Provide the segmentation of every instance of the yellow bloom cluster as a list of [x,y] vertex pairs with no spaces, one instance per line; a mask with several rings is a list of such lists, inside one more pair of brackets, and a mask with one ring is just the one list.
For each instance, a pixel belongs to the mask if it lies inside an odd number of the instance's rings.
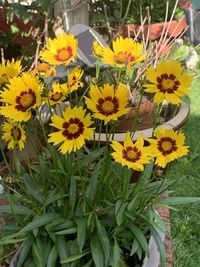
[[[44,84],[45,79],[55,74],[55,66],[63,64],[67,66],[76,58],[78,42],[73,35],[64,34],[58,36],[54,39],[48,39],[46,49],[40,52],[40,58],[45,61],[30,73],[24,71],[20,76],[21,66],[20,61],[13,61],[0,65],[0,84],[4,84],[0,97],[2,104],[0,108],[0,115],[4,116],[8,121],[3,124],[2,129],[3,132],[2,139],[8,143],[8,149],[14,149],[17,145],[22,151],[26,139],[26,135],[24,129],[24,124],[39,114],[39,109],[43,103],[50,106],[50,110],[52,113],[50,126],[56,129],[56,131],[48,133],[48,141],[56,146],[60,144],[59,151],[63,154],[78,150],[84,146],[86,140],[90,140],[94,133],[95,129],[92,124],[96,126],[99,122],[104,124],[106,127],[113,126],[113,122],[117,122],[122,115],[126,115],[129,111],[129,96],[128,85],[121,80],[116,84],[107,82],[99,84],[92,82],[89,86],[88,91],[84,88],[84,84],[81,80],[85,72],[79,67],[69,68],[67,72],[67,79],[65,83],[54,82],[48,86]],[[115,140],[110,143],[113,150],[112,155],[114,160],[135,170],[142,171],[147,163],[155,158],[155,164],[161,167],[165,167],[168,163],[179,157],[186,155],[189,149],[184,145],[185,139],[184,134],[176,132],[172,130],[160,129],[155,129],[154,138],[148,139],[149,145],[146,145],[142,136],[134,143],[131,138],[131,132],[127,133],[123,145]],[[192,79],[190,75],[186,73],[180,63],[175,61],[161,61],[155,68],[149,67],[146,72],[146,77],[148,81],[143,87],[145,92],[154,94],[154,102],[159,106],[165,99],[173,104],[179,105],[181,101],[181,97],[188,95],[188,89]],[[118,69],[120,74],[122,70],[129,74],[137,63],[141,63],[147,56],[143,51],[143,45],[128,38],[118,37],[112,44],[111,48],[107,46],[103,47],[94,42],[94,54],[104,63]],[[65,103],[65,110],[61,105]],[[57,105],[61,109],[58,113]],[[81,102],[78,95],[81,94]]]

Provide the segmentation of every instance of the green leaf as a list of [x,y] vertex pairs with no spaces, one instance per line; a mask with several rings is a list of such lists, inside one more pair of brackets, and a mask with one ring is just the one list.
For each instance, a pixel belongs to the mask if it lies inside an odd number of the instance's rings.
[[64,235],[77,233],[77,227],[73,227],[75,228],[71,228],[63,230],[56,232],[55,231],[55,235]]
[[92,201],[94,200],[96,194],[98,182],[98,178],[100,174],[100,169],[102,161],[101,159],[96,165],[94,171],[93,171],[91,176],[90,181],[86,189],[86,192],[85,193],[87,198]]
[[87,166],[91,163],[95,161],[95,160],[100,158],[100,157],[105,151],[105,147],[103,147],[98,150],[97,150],[90,152],[90,150],[86,156],[85,154],[82,160],[81,158],[80,166],[81,168]]
[[[62,261],[67,258],[69,254],[66,244],[65,236],[57,236],[56,239],[56,245],[61,262]],[[64,264],[63,262],[62,267],[69,267],[69,265],[68,264]]]
[[163,199],[157,200],[154,202],[155,204],[164,205],[173,205],[186,204],[191,203],[198,202],[200,201],[200,197],[167,197],[169,198],[165,198]]
[[29,235],[23,242],[21,246],[21,249],[17,263],[17,267],[21,267],[24,262],[25,261],[32,246],[34,239],[33,235]]
[[90,248],[94,262],[96,267],[105,267],[104,252],[99,239],[96,234],[94,234],[91,236],[90,243]]
[[140,228],[133,224],[130,224],[129,227],[131,231],[132,231],[134,235],[137,239],[137,240],[140,244],[142,248],[145,252],[148,258],[149,256],[149,247],[146,239],[144,234],[143,233],[140,229]]
[[23,206],[16,205],[12,205],[12,207],[11,209],[11,205],[3,205],[5,206],[0,206],[0,213],[2,213],[13,214],[13,210],[14,210],[14,214],[17,215],[33,215],[34,213],[34,211],[27,208]]
[[22,238],[24,239],[10,239],[0,240],[0,245],[14,244],[17,243],[24,241],[26,239]]
[[51,250],[49,256],[47,260],[47,265],[45,266],[50,267],[55,267],[57,266],[56,263],[58,256],[58,252],[56,246],[54,245]]
[[79,248],[79,250],[81,253],[85,242],[86,232],[86,219],[82,218],[78,219],[75,219],[75,221],[77,225],[77,241]]
[[154,238],[157,245],[158,249],[160,253],[160,259],[161,267],[165,267],[166,265],[166,257],[165,248],[161,238],[158,232],[151,226],[149,226],[151,232]]
[[133,256],[131,255],[135,254],[138,249],[140,245],[137,239],[138,238],[134,238],[132,245],[131,251],[130,255]]
[[115,237],[114,240],[114,262],[113,267],[117,267],[121,266],[119,265],[121,260],[121,255],[120,248],[116,239]]
[[109,261],[111,252],[111,249],[109,239],[106,231],[105,228],[98,219],[96,216],[96,218],[97,234],[104,252],[105,260],[105,266],[109,265]]
[[115,209],[115,213],[117,224],[120,226],[123,221],[123,218],[124,212],[128,204],[127,202],[123,202],[120,200],[119,199],[116,203]]
[[76,202],[76,178],[73,176],[71,176],[70,184],[69,193],[69,198],[70,206],[72,213],[74,210],[74,209]]
[[43,251],[44,247],[43,249],[43,244],[40,238],[38,236],[35,240],[34,244],[33,242],[32,250],[34,258],[34,260],[36,264],[37,267],[44,267],[44,262]]
[[16,34],[19,33],[20,29],[15,25],[13,24],[10,26],[12,34]]
[[59,262],[62,263],[60,264],[69,263],[75,261],[81,258],[90,253],[91,252],[87,251],[76,255],[70,256],[65,259]]

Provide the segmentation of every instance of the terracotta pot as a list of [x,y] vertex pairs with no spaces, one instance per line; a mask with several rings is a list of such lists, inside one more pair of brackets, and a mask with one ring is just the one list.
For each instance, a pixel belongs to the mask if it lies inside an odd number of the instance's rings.
[[[144,25],[143,27],[143,31],[144,37],[147,37],[148,31],[149,28],[149,38],[150,40],[154,40],[158,39],[162,34],[164,29],[164,34],[167,30],[167,36],[170,37],[176,37],[180,35],[187,26],[185,16],[179,20],[172,20],[171,22],[167,22],[155,23],[150,25]],[[129,36],[129,35],[134,37],[136,33],[140,31],[139,36],[137,37],[142,38],[142,34],[141,25],[131,24],[123,24],[125,25],[121,25],[119,31],[122,36]]]
[[[153,119],[153,114],[155,107],[155,105],[152,100],[145,100],[140,106],[139,111],[137,116],[138,118],[137,125],[137,129],[140,130],[146,129],[152,127]],[[132,107],[128,114],[124,116],[119,120],[119,124],[116,129],[118,133],[119,132],[126,132],[132,128],[133,126],[135,116],[137,113],[137,107]]]
[[[182,102],[176,115],[175,116],[164,123],[158,126],[160,128],[170,129],[174,129],[176,130],[180,128],[184,125],[187,120],[189,115],[190,109],[188,104],[184,102]],[[132,139],[134,141],[136,141],[141,134],[142,134],[144,138],[147,138],[152,137],[153,129],[152,127],[150,128],[136,131]],[[126,133],[125,132],[121,133],[123,132],[119,133],[115,133],[114,137],[114,141],[115,140],[122,143],[124,142],[126,135]],[[103,143],[104,143],[108,140],[107,139],[106,133],[101,133],[100,137],[100,141]],[[98,140],[99,136],[99,133],[95,133],[93,139],[91,140]],[[110,141],[112,138],[112,136],[110,136]]]

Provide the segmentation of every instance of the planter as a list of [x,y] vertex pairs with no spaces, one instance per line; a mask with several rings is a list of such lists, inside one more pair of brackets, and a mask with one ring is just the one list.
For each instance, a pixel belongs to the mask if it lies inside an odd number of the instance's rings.
[[[189,115],[190,110],[188,104],[184,102],[183,101],[180,105],[178,112],[174,117],[164,123],[159,126],[159,128],[172,129],[178,129],[183,126],[187,119]],[[136,131],[132,140],[137,140],[140,135],[142,134],[144,138],[147,138],[152,137],[153,129],[154,128],[150,128],[148,129],[140,130]],[[125,131],[124,133],[115,133],[114,137],[114,141],[115,140],[119,142],[124,142],[126,135]],[[107,139],[106,133],[101,133],[100,137],[100,141],[103,143],[104,143],[108,140]],[[99,133],[95,133],[93,139],[94,140],[98,140],[99,136]],[[112,138],[110,135],[109,140],[113,139]]]
[[[130,36],[134,37],[138,32],[138,36],[141,40],[144,36],[145,40],[147,37],[147,35],[150,40],[155,40],[161,37],[162,33],[167,34],[168,37],[172,37],[174,38],[178,36],[184,31],[187,26],[186,20],[185,16],[179,20],[173,20],[170,22],[166,22],[156,23],[149,25],[144,25],[143,27],[140,25],[133,24],[121,25],[119,29],[119,31],[122,36]],[[149,36],[148,36],[148,32],[149,32]]]
[[[137,116],[139,120],[138,119],[137,125],[138,123],[138,130],[142,130],[147,129],[152,127],[153,121],[153,113],[155,109],[155,105],[152,100],[145,100],[140,106],[139,111]],[[123,116],[123,118],[119,120],[119,124],[116,129],[118,133],[119,132],[125,132],[129,130],[131,130],[134,118],[137,113],[137,107],[133,107],[126,116]]]

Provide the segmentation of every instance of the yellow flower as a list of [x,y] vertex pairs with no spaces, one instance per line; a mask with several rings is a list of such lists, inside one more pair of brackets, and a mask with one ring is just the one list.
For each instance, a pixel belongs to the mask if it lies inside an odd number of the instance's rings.
[[74,91],[78,90],[78,88],[83,87],[83,83],[81,82],[80,81],[81,77],[82,78],[84,71],[79,68],[80,67],[77,67],[73,68],[71,72],[70,72],[68,76],[68,80],[67,83],[62,84],[61,87],[64,89],[66,93],[70,93]]
[[41,102],[41,93],[43,86],[40,82],[38,77],[32,75],[24,72],[21,76],[10,79],[10,84],[7,85],[7,88],[2,91],[0,95],[1,101],[7,105],[0,107],[0,114],[14,121],[28,121],[31,117],[31,111],[36,108],[40,106]]
[[173,130],[169,130],[160,128],[155,131],[155,135],[156,139],[148,139],[148,140],[150,144],[150,148],[152,152],[152,156],[156,157],[156,161],[155,164],[163,168],[170,162],[176,159],[185,155],[187,155],[188,151],[188,146],[184,145],[185,141],[185,137],[183,133],[181,132],[176,132]]
[[41,77],[45,77],[46,78],[50,77],[50,76],[55,74],[55,68],[51,67],[49,64],[45,63],[42,63],[38,65],[36,69],[35,67],[35,69],[31,71],[31,74],[35,75],[39,74]]
[[145,84],[146,89],[145,90],[146,92],[155,93],[154,100],[155,104],[160,104],[165,99],[172,103],[173,104],[179,105],[181,101],[180,97],[188,95],[188,89],[190,85],[193,77],[186,72],[184,72],[184,69],[179,62],[175,61],[173,61],[167,62],[163,60],[158,64],[156,69],[155,70],[152,66],[147,70],[146,75],[148,79],[150,82],[150,84]]
[[49,138],[50,137],[48,141],[53,143],[53,145],[56,145],[62,143],[62,144],[59,149],[61,153],[65,154],[65,153],[78,150],[85,144],[85,139],[88,140],[92,137],[93,133],[93,128],[89,128],[89,127],[92,123],[91,118],[89,114],[85,115],[85,110],[81,107],[77,107],[75,106],[74,108],[68,107],[66,109],[62,114],[63,114],[63,118],[59,117],[60,116],[55,115],[51,117],[52,122],[51,125],[56,128],[58,129],[58,131],[53,133],[49,134]]
[[111,147],[112,147],[114,151],[111,155],[112,155],[116,162],[120,163],[123,166],[127,166],[132,169],[139,171],[143,171],[144,169],[144,164],[146,164],[151,160],[150,155],[150,151],[148,147],[144,147],[144,140],[142,136],[139,137],[137,141],[133,143],[130,136],[130,132],[127,132],[125,140],[123,145],[116,141],[112,141]]
[[51,105],[59,104],[63,102],[66,98],[66,95],[60,84],[56,83],[53,83],[52,86],[52,91],[49,92],[48,99],[45,99],[45,101],[48,105],[48,103]]
[[21,124],[20,123],[4,122],[2,128],[3,133],[2,137],[2,141],[3,140],[8,143],[7,145],[8,149],[9,149],[13,150],[17,145],[19,147],[20,151],[24,149],[24,145],[26,138],[25,132]]
[[127,113],[129,110],[126,106],[128,103],[128,91],[125,85],[119,84],[118,88],[117,89],[115,93],[114,90],[114,85],[104,84],[103,88],[99,88],[95,85],[91,85],[90,90],[90,98],[85,97],[85,102],[88,108],[93,112],[94,112],[94,117],[101,120],[104,120],[105,124],[112,120],[116,120],[121,116]]
[[0,64],[0,84],[2,84],[9,83],[9,79],[14,77],[18,75],[21,71],[22,67],[21,65],[21,61],[17,60],[16,62],[13,58],[12,61],[7,61],[4,63]]
[[101,58],[102,56],[103,50],[103,46],[99,44],[99,42],[95,40],[93,43],[93,54],[96,56]]
[[78,42],[74,37],[73,35],[69,35],[66,33],[58,35],[57,36],[57,37],[53,39],[49,38],[47,44],[47,49],[43,51],[40,52],[40,56],[42,59],[50,64],[55,65],[65,64],[68,65],[77,55],[77,50]]
[[115,67],[120,68],[124,68],[130,71],[132,66],[137,63],[142,61],[146,58],[146,54],[143,53],[143,44],[137,43],[139,42],[134,42],[133,39],[128,38],[118,37],[112,44],[113,50],[108,47],[107,46],[103,48],[102,61],[106,64],[112,65]]

